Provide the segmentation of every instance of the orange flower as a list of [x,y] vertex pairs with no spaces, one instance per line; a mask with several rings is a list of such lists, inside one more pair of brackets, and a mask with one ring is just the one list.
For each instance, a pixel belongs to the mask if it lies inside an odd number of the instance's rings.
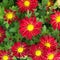
[[20,10],[20,11],[24,12],[28,10],[32,11],[32,10],[36,8],[38,4],[38,0],[17,0],[17,4]]
[[21,36],[28,38],[28,39],[32,39],[32,37],[37,35],[40,34],[42,26],[42,23],[35,20],[37,19],[34,17],[30,17],[32,18],[25,18],[21,20],[20,24],[19,33],[23,35]]

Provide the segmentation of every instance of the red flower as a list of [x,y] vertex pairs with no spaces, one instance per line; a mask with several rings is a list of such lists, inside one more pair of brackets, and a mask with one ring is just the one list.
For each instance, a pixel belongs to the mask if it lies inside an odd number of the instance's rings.
[[38,0],[17,0],[17,4],[19,8],[22,12],[24,12],[28,10],[32,11],[34,9],[38,6]]
[[19,33],[21,33],[23,37],[25,37],[31,39],[32,39],[32,37],[37,35],[40,34],[42,26],[42,23],[41,22],[37,22],[35,17],[30,17],[32,18],[27,18],[23,19],[20,23]]
[[6,21],[10,24],[11,24],[13,20],[14,22],[17,18],[16,14],[15,16],[16,12],[15,11],[9,10],[5,10],[5,14],[4,17],[5,21]]
[[60,30],[60,11],[56,11],[55,13],[50,16],[50,19],[51,17],[50,23],[54,29],[56,29]]
[[47,50],[53,51],[56,50],[57,46],[57,42],[55,41],[54,37],[47,35],[40,38],[40,44],[44,50],[45,48],[47,52]]
[[57,52],[53,52],[47,51],[45,55],[46,59],[47,60],[54,60],[56,53]]
[[3,29],[4,28],[0,26],[0,43],[3,41],[6,36],[5,34],[5,30]]
[[13,55],[17,57],[18,58],[23,57],[27,55],[27,44],[26,43],[22,43],[19,42],[15,43],[12,47],[12,49]]
[[32,45],[29,50],[29,55],[32,59],[33,60],[45,60],[43,48],[42,50],[41,46],[37,45]]
[[10,52],[4,51],[1,50],[0,53],[0,60],[13,60],[12,56],[11,56]]
[[60,60],[60,52],[58,52],[55,56],[54,60]]

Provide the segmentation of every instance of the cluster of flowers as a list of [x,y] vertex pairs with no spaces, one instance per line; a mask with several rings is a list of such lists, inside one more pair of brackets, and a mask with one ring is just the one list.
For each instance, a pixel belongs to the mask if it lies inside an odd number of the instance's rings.
[[[9,51],[10,52],[3,50],[5,51],[1,50],[0,51],[0,60],[14,60],[13,57],[14,56],[18,57],[16,58],[21,58],[27,56],[31,57],[32,59],[33,60],[60,60],[60,52],[58,48],[58,43],[57,43],[55,38],[50,35],[45,35],[41,37],[40,36],[40,40],[39,43],[32,45],[31,46],[26,44],[25,42],[18,42],[14,43],[14,44]],[[37,20],[35,16],[33,16],[29,18],[27,17],[23,18],[22,20],[18,21],[19,23],[19,33],[25,38],[31,40],[33,36],[35,36],[41,33],[41,30],[43,26],[41,25],[44,23],[37,21]],[[34,10],[38,5],[38,1],[36,0],[18,0],[17,2],[17,6],[18,6],[20,11],[22,12],[26,12],[28,10],[33,12]],[[54,13],[50,15],[50,24],[52,25],[53,29],[57,29],[60,30],[60,11],[54,11],[56,12],[52,12]],[[6,9],[8,10],[3,11],[5,12],[4,18],[4,22],[5,21],[10,24],[14,21],[18,20],[18,17],[16,16],[16,12],[12,10]],[[0,28],[0,43],[4,41],[4,38],[6,38],[5,30],[1,25]],[[48,5],[49,7],[50,2]]]
[[[26,44],[25,42],[18,42],[14,43],[14,44],[11,48],[9,52],[7,51],[0,50],[0,59],[3,60],[14,60],[13,57],[14,56],[18,58],[22,58],[28,56],[32,58],[32,60],[60,60],[60,52],[58,46],[58,44],[54,38],[55,37],[53,37],[49,35],[44,35],[46,36],[42,36],[39,41],[39,43],[31,45],[31,46]],[[3,53],[3,54],[2,55],[2,53]]]

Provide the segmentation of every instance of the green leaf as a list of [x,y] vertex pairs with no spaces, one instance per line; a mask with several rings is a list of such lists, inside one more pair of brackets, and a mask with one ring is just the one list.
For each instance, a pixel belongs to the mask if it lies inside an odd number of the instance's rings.
[[54,5],[53,4],[53,9],[57,9],[57,7],[59,7],[60,7],[60,6],[58,6],[58,4],[56,1]]
[[3,19],[4,13],[4,7],[1,7],[0,5],[0,19]]
[[32,58],[31,57],[27,57],[27,60],[32,60]]
[[55,29],[57,30],[53,30],[51,34],[53,36],[58,40],[56,41],[60,41],[60,40],[59,36],[60,38],[59,34],[59,30]]
[[10,30],[8,31],[12,32],[16,32],[16,28],[10,28]]
[[9,8],[16,11],[18,11],[18,7],[17,6],[13,6]]
[[8,4],[8,0],[3,0],[3,3],[2,3],[4,7],[9,5],[6,4]]
[[6,33],[7,38],[11,37],[10,36],[10,34],[7,30]]
[[14,6],[14,1],[12,0],[3,0],[2,4],[0,5],[6,8],[8,8],[12,6],[13,4]]
[[[19,24],[18,22],[13,22],[10,27],[9,32],[18,32]],[[11,28],[11,26],[12,26],[12,27]]]
[[17,58],[15,57],[13,57],[13,60],[17,60]]
[[27,56],[25,57],[20,58],[20,60],[32,60],[32,58]]
[[42,0],[42,6],[44,6],[45,7],[49,0]]
[[27,17],[31,17],[32,13],[28,10],[26,15]]
[[49,34],[49,32],[46,26],[44,25],[42,29],[41,35],[42,33],[42,35]]
[[4,45],[3,43],[4,47],[5,51],[6,50],[10,49],[13,44],[12,40],[9,40],[9,38],[5,38],[4,41]]

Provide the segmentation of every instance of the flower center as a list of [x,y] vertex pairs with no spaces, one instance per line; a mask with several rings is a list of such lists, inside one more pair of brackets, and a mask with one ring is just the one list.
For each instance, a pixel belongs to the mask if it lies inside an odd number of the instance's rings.
[[32,31],[33,31],[34,27],[32,24],[30,24],[27,26],[27,30]]
[[22,53],[24,49],[23,47],[20,47],[17,49],[18,53]]
[[51,47],[51,44],[47,42],[46,44],[45,42],[45,46],[49,48]]
[[2,37],[2,34],[0,32],[0,37]]
[[24,6],[29,7],[30,6],[30,2],[29,1],[25,1],[24,4]]
[[41,56],[42,53],[41,50],[36,50],[35,55],[37,56]]
[[59,23],[60,21],[60,16],[57,16],[56,18],[56,22]]
[[47,6],[51,6],[51,2],[49,1],[47,5]]
[[7,19],[8,19],[12,20],[14,16],[15,15],[11,12],[10,12],[6,14]]
[[55,55],[51,53],[51,54],[48,55],[48,60],[53,60],[54,56]]
[[8,56],[6,54],[4,57],[3,55],[3,60],[8,60]]

